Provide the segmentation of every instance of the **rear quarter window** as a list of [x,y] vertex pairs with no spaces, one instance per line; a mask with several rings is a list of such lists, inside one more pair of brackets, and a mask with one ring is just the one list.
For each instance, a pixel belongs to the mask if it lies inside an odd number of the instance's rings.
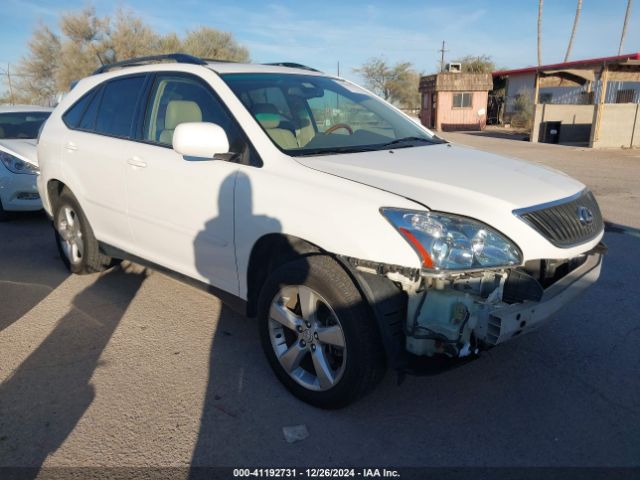
[[78,128],[81,121],[84,113],[88,105],[93,98],[96,92],[100,87],[97,87],[88,92],[77,101],[63,114],[62,119],[65,124],[71,128]]

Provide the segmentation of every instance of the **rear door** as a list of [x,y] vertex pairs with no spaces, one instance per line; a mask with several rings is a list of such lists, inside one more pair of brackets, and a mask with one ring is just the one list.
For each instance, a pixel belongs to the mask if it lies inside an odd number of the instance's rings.
[[70,129],[63,147],[63,162],[66,176],[74,193],[78,198],[98,239],[102,241],[126,250],[130,247],[132,239],[126,212],[125,176],[127,165],[128,152],[131,148],[134,131],[134,119],[141,104],[142,93],[147,79],[146,75],[135,75],[112,79],[100,85],[83,97],[66,112],[63,119]]

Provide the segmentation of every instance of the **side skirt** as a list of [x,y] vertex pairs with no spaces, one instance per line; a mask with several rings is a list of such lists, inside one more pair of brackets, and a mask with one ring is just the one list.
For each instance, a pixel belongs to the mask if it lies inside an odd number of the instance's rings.
[[227,306],[239,314],[247,316],[247,301],[235,295],[214,286],[198,280],[139,257],[117,248],[103,242],[99,242],[99,249],[106,255],[113,258],[130,261],[135,263],[152,269],[168,276],[176,280],[213,295],[217,297]]

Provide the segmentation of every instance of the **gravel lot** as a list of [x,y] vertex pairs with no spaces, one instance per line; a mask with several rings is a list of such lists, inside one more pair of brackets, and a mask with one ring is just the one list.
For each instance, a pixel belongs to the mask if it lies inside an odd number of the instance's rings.
[[[640,356],[637,345],[640,341],[640,236],[609,232],[604,239],[610,248],[600,282],[541,330],[490,351],[473,363],[437,375],[407,378],[401,386],[391,371],[374,393],[347,409],[328,412],[309,407],[290,396],[273,376],[261,352],[254,323],[222,306],[218,299],[152,271],[132,265],[89,276],[68,276],[60,262],[46,218],[41,214],[22,216],[0,226],[0,456],[0,466],[126,466],[247,465],[350,466],[640,466]],[[452,133],[448,139],[482,148],[551,165],[578,177],[596,191],[608,221],[640,228],[640,151],[595,151]],[[306,424],[310,437],[297,443],[285,443],[282,427]]]

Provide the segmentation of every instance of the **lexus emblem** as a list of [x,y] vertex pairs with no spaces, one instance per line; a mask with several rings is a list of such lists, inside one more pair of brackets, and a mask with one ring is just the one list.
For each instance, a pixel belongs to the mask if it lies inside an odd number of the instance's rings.
[[584,226],[589,225],[593,222],[593,214],[591,210],[584,206],[579,206],[577,209],[577,216],[580,223],[580,224]]

